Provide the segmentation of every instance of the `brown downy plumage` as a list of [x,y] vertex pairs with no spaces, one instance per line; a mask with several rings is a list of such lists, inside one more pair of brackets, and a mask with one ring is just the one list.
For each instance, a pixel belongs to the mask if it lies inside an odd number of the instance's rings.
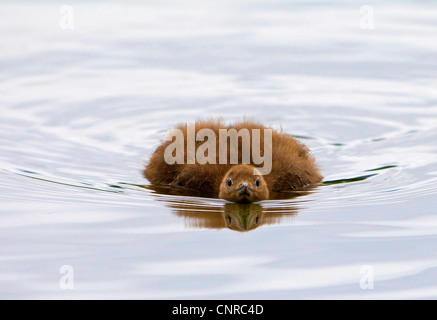
[[[159,146],[151,157],[144,171],[144,175],[152,184],[171,185],[188,189],[205,196],[220,198],[235,202],[252,202],[269,199],[273,193],[297,190],[320,182],[322,177],[316,164],[307,147],[287,134],[273,130],[272,135],[272,169],[270,173],[264,176],[253,170],[264,166],[254,164],[251,157],[251,164],[242,164],[242,143],[238,145],[239,164],[230,164],[229,158],[230,154],[228,144],[228,164],[219,164],[219,129],[248,129],[252,140],[252,129],[261,129],[261,140],[260,149],[263,156],[264,144],[263,129],[271,129],[258,123],[247,121],[238,122],[231,126],[226,126],[222,120],[212,120],[208,121],[199,121],[195,123],[195,133],[204,128],[213,130],[216,135],[216,164],[187,164],[187,124],[177,126],[184,134],[185,148],[184,146],[185,159],[184,164],[167,164],[164,158],[165,148],[170,145],[173,141],[165,141]],[[196,150],[205,141],[196,141],[195,146]]]

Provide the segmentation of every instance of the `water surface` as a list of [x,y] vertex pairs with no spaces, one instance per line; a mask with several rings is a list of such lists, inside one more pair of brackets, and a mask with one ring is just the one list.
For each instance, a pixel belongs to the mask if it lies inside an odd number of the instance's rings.
[[[437,298],[437,129],[437,8],[432,2],[372,3],[375,11],[375,30],[360,29],[360,3],[351,2],[245,1],[208,2],[191,0],[151,2],[74,2],[75,30],[64,30],[59,27],[60,2],[0,1],[0,202],[0,298],[262,298]],[[140,175],[144,164],[169,128],[176,123],[209,116],[221,116],[228,122],[248,115],[296,136],[311,148],[326,177],[323,185],[307,194],[288,200],[275,200],[241,207],[216,199],[183,196],[155,189]],[[74,269],[75,290],[61,290],[59,269],[66,264]],[[361,290],[362,266],[372,266],[375,278],[374,290]]]

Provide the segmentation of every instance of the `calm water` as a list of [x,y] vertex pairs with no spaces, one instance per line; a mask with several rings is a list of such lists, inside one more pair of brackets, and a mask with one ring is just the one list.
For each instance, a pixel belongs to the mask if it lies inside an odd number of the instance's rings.
[[[105,3],[73,1],[74,30],[60,29],[60,2],[0,2],[0,298],[406,298],[437,298],[437,6],[429,2],[407,1],[397,5],[374,3],[375,30],[360,29],[360,3],[329,5],[323,2],[275,1],[224,1],[208,4],[203,1],[188,0],[183,5],[178,1]],[[158,145],[166,130],[176,123],[217,114],[230,121],[247,115],[293,134],[310,147],[323,170],[325,184],[310,193],[291,200],[264,202],[241,208],[220,200],[172,195],[166,190],[152,189],[140,173],[144,163]],[[60,289],[60,267],[67,265],[74,269],[74,290]],[[361,290],[363,265],[373,268],[375,290]]]

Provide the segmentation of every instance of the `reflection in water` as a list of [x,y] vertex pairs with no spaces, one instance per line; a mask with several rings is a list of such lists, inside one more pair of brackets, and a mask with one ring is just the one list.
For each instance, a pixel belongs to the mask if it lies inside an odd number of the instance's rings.
[[266,209],[259,204],[249,204],[227,203],[221,207],[203,207],[199,209],[193,204],[189,205],[185,204],[170,204],[177,216],[185,218],[186,226],[193,228],[198,228],[219,229],[228,228],[232,230],[244,232],[255,229],[262,225],[277,224],[286,217],[296,214],[296,208]]
[[[185,197],[169,197],[157,196],[157,201],[163,201],[166,205],[172,209],[173,213],[179,217],[183,218],[187,227],[192,228],[222,229],[226,228],[237,231],[243,232],[253,230],[263,225],[278,224],[297,214],[297,209],[295,205],[289,203],[277,205],[273,207],[265,204],[265,202],[245,204],[235,203],[224,203],[220,200],[215,203],[206,202],[202,199],[190,198],[190,201]],[[173,195],[186,195],[186,191],[171,187],[161,186],[145,186],[145,188],[152,190],[156,196],[158,194]],[[289,193],[287,199],[291,198]],[[294,199],[297,195],[294,192]]]

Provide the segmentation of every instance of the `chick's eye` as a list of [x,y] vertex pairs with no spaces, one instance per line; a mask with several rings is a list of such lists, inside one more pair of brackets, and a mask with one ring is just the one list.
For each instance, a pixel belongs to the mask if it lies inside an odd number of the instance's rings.
[[227,181],[226,182],[228,187],[232,186],[232,180],[231,179],[227,179]]
[[256,182],[255,182],[257,187],[260,186],[261,181],[259,180],[261,179],[257,179]]

